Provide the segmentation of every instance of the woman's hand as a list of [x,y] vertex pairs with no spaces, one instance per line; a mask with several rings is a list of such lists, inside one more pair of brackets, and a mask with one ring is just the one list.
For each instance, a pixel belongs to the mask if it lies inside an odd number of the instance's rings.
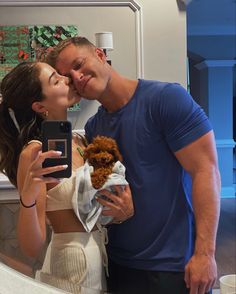
[[[107,216],[113,216],[113,223],[119,223],[123,222],[133,216],[134,212],[134,207],[131,192],[129,185],[126,185],[124,189],[123,186],[112,186],[115,188],[117,195],[116,195],[111,192],[107,190],[103,190],[99,191],[100,193],[104,195],[112,201],[107,201],[101,198],[97,198],[97,201],[104,206],[106,206],[106,210],[105,208],[102,212],[102,215]],[[109,209],[107,209],[108,206]]]
[[21,198],[23,202],[26,206],[30,205],[35,202],[40,193],[40,190],[43,184],[54,183],[58,183],[59,181],[58,179],[51,177],[45,177],[46,174],[62,170],[68,167],[65,165],[60,165],[46,168],[42,168],[42,164],[46,158],[57,158],[61,156],[61,151],[53,151],[53,150],[42,153],[41,150],[41,146],[36,146],[32,151],[31,155],[32,163],[30,164],[25,177],[23,186],[20,193],[21,194]]

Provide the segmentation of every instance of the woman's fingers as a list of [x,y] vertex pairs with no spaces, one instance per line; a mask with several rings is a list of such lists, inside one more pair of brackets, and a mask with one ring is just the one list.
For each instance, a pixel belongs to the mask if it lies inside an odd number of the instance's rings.
[[61,156],[62,152],[61,151],[57,151],[52,150],[45,152],[43,152],[39,151],[38,154],[38,158],[37,156],[33,164],[33,165],[36,164],[41,164],[43,163],[45,159],[50,158],[59,158]]
[[[44,159],[51,158],[60,158],[60,157],[62,153],[61,151],[57,151],[51,150],[46,152],[42,152],[39,150],[36,151],[36,148],[32,153],[32,158],[35,157],[35,158],[31,165],[31,170],[34,171],[38,169],[42,168],[42,163],[46,160]],[[55,167],[59,168],[59,170],[66,168],[66,167],[62,165],[57,165],[59,166],[54,166],[51,168],[55,168]],[[36,154],[37,151],[37,156]],[[47,172],[48,174],[48,171]]]
[[31,172],[32,177],[39,177],[55,172],[67,169],[68,167],[68,165],[57,165],[55,166],[43,168],[40,168]]
[[[39,178],[39,182],[40,181],[42,180],[41,177],[51,173],[63,170],[69,167],[67,166],[69,165],[58,165],[42,168],[42,163],[48,158],[58,158],[61,156],[62,152],[60,151],[56,151],[52,150],[45,152],[41,153],[41,148],[36,147],[32,152],[32,159],[34,159],[29,171],[29,174],[31,178]],[[47,181],[52,181],[52,178]],[[45,182],[45,178],[44,177],[43,182]]]
[[55,184],[60,182],[60,180],[56,178],[52,177],[45,177],[41,176],[43,177],[35,177],[33,180],[36,185],[37,183],[40,184],[45,183],[43,184],[55,183]]
[[36,159],[37,157],[38,159],[39,153],[41,153],[42,146],[40,145],[35,145],[31,152],[31,162],[34,162]]

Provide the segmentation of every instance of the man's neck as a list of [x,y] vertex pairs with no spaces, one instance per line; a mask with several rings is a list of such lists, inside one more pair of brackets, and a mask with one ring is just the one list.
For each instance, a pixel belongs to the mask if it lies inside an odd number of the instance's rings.
[[109,82],[107,89],[103,94],[99,101],[108,112],[114,112],[118,110],[128,103],[133,96],[135,92],[136,88],[138,84],[138,80],[132,80],[125,77],[121,76],[115,72],[113,72],[111,79]]

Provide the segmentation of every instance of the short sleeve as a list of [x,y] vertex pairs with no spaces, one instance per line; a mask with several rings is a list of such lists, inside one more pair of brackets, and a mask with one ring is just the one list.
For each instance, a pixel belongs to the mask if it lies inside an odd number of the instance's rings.
[[175,152],[196,140],[211,130],[212,128],[208,118],[203,110],[193,99],[183,87],[178,84],[169,84],[164,87],[161,93],[160,99],[158,101],[159,121],[161,129],[168,144],[171,150]]

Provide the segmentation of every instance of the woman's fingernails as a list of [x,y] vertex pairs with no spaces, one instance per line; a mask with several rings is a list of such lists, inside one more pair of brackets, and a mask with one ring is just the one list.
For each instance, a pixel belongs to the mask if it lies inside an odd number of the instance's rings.
[[61,155],[63,153],[60,151],[55,151],[56,154]]
[[68,165],[66,164],[61,166],[65,169],[68,168]]

